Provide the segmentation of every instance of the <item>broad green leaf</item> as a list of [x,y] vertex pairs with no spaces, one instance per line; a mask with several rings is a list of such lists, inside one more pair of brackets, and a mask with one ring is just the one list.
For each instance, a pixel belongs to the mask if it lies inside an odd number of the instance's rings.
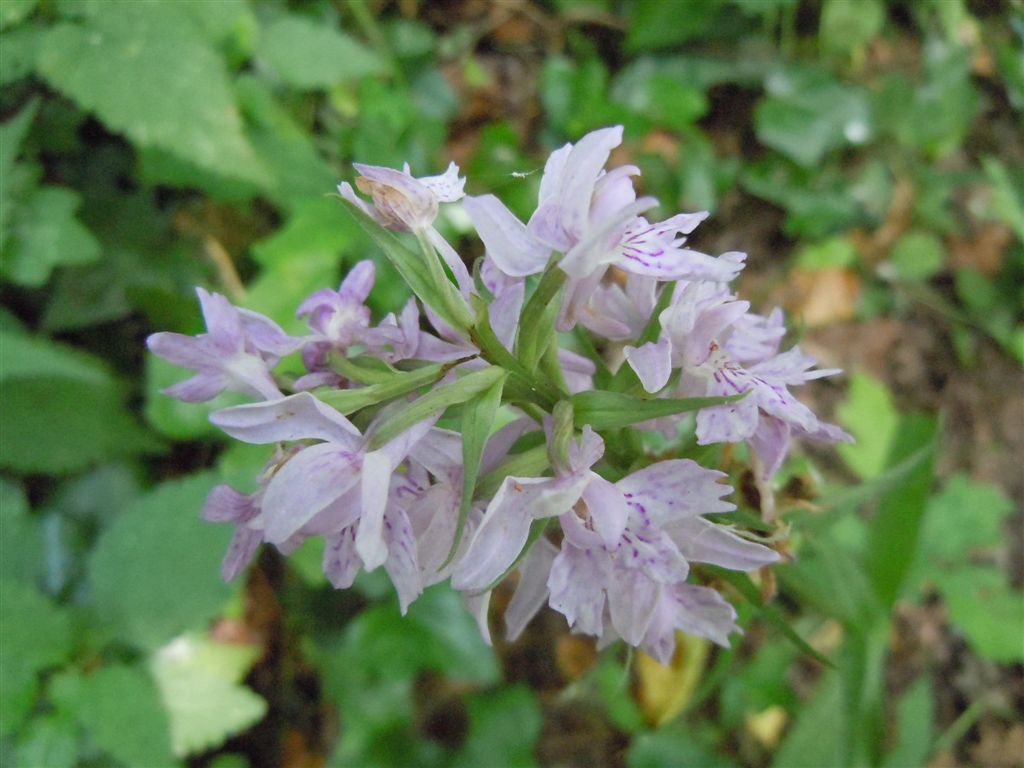
[[452,678],[483,684],[496,683],[501,675],[494,652],[483,640],[460,595],[444,584],[428,588],[410,607],[406,617],[401,617],[394,602],[375,606],[363,611],[346,626],[344,641],[335,662],[358,666],[357,675],[364,680],[408,680],[418,671],[429,670],[441,672]]
[[[39,101],[34,99],[27,104],[17,115],[0,126],[0,253],[3,253],[1,265],[5,268],[8,256],[4,247],[7,239],[9,222],[13,205],[10,199],[12,192],[11,188],[12,174],[21,143],[33,122],[39,107]],[[6,46],[3,59],[7,57]]]
[[861,90],[834,80],[821,69],[794,69],[776,71],[767,77],[766,85],[769,95],[757,105],[754,115],[754,125],[758,139],[765,145],[776,149],[801,165],[811,167],[818,163],[829,150],[846,143],[857,144],[865,142],[872,133],[871,116],[867,100]]
[[796,253],[796,264],[799,268],[812,271],[833,268],[851,267],[856,265],[858,258],[858,253],[853,243],[848,237],[832,237],[821,242],[803,245]]
[[218,174],[262,184],[270,180],[244,136],[241,119],[232,97],[224,62],[176,2],[125,4],[116,14],[105,11],[91,14],[79,24],[64,22],[49,29],[38,61],[39,73],[53,86],[86,110],[94,113],[112,130],[123,133],[139,146],[157,146]]
[[351,37],[328,26],[296,15],[289,15],[276,20],[264,31],[262,45],[259,52],[284,81],[299,89],[327,88],[342,82],[360,79],[367,76],[385,74],[388,69],[385,61],[376,53]]
[[575,414],[575,421],[578,426],[589,425],[597,430],[621,428],[640,422],[734,402],[743,396],[645,399],[617,392],[593,391],[586,391],[575,394],[571,398]]
[[737,764],[728,758],[709,749],[689,731],[676,726],[639,734],[631,743],[626,756],[626,768],[662,768],[669,766],[676,768],[733,768]]
[[104,361],[78,349],[46,339],[25,334],[0,331],[0,381],[38,377],[68,378],[97,387],[109,387],[113,382],[111,374]]
[[12,227],[11,240],[4,252],[2,271],[5,278],[20,285],[38,288],[47,282],[53,269],[58,266],[83,264],[94,261],[100,256],[100,246],[93,235],[74,215],[79,205],[79,195],[71,190],[61,187],[46,186],[37,188],[16,210],[11,222]]
[[473,768],[493,763],[496,755],[501,755],[501,765],[510,768],[522,768],[539,764],[533,756],[534,746],[541,732],[542,718],[540,707],[533,691],[522,684],[473,695],[466,702],[469,719],[469,732],[452,765],[458,768]]
[[209,474],[202,474],[162,484],[130,505],[99,539],[90,561],[90,579],[96,616],[126,641],[145,648],[155,648],[185,630],[201,628],[220,613],[233,589],[220,580],[219,566],[231,535],[230,526],[208,524],[198,518],[213,479]]
[[177,638],[156,652],[151,661],[152,672],[170,720],[170,734],[173,751],[178,757],[198,753],[220,745],[229,737],[245,730],[261,720],[267,712],[267,702],[240,683],[259,656],[259,649],[253,646],[216,642],[208,637],[186,634]]
[[886,6],[879,0],[860,0],[855,3],[848,0],[826,0],[822,8],[819,34],[822,47],[826,53],[844,55],[858,52],[879,33],[886,19]]
[[944,489],[929,500],[926,517],[923,523],[920,546],[921,563],[933,574],[944,572],[954,565],[968,563],[973,550],[997,548],[1006,543],[1006,538],[1003,523],[1014,510],[1014,505],[997,486],[986,483],[975,483],[962,473],[948,478]]
[[45,28],[34,25],[25,25],[16,29],[4,32],[0,37],[0,46],[3,50],[3,54],[0,58],[0,86],[6,86],[30,75],[35,71],[37,54],[45,35]]
[[886,755],[882,764],[884,768],[903,768],[907,766],[927,765],[934,738],[934,692],[928,674],[919,677],[900,698],[897,704],[897,735],[895,748]]
[[77,765],[78,749],[77,727],[70,718],[57,715],[32,718],[23,730],[17,743],[16,766],[45,766],[45,768],[73,768]]
[[0,30],[5,30],[20,23],[32,13],[37,4],[38,0],[5,0],[0,7]]
[[51,694],[60,709],[81,723],[99,748],[126,765],[158,768],[175,764],[170,748],[167,715],[162,707],[156,687],[145,671],[136,666],[110,665],[86,675],[71,671],[62,672],[52,683]]
[[915,556],[919,542],[920,529],[933,481],[934,453],[939,427],[937,418],[921,414],[913,414],[901,418],[889,459],[889,464],[896,464],[923,449],[929,449],[928,458],[907,475],[902,484],[886,492],[882,497],[873,517],[869,531],[866,568],[884,605],[891,606],[899,594]]
[[0,580],[7,582],[17,581],[31,585],[40,584],[43,570],[43,534],[37,519],[30,514],[27,500],[21,487],[8,479],[0,477]]
[[0,623],[0,733],[7,733],[16,727],[32,706],[37,687],[37,673],[64,660],[72,650],[73,640],[71,617],[64,608],[59,607],[31,586],[6,579],[0,581],[0,604],[3,608],[3,619]]
[[893,245],[889,258],[892,267],[899,278],[908,281],[921,281],[929,279],[941,270],[945,259],[945,250],[941,240],[933,232],[923,231],[911,231],[901,236]]
[[826,671],[820,680],[813,696],[802,708],[775,755],[772,764],[773,768],[821,768],[825,766],[840,766],[848,764],[844,754],[845,716],[840,675],[833,671]]
[[469,373],[451,382],[432,389],[381,423],[370,437],[371,450],[378,449],[414,425],[438,413],[451,406],[466,402],[479,394],[487,392],[507,375],[505,371],[498,367],[492,366],[487,368]]
[[713,0],[695,0],[687,4],[685,13],[681,13],[677,6],[657,0],[638,0],[629,6],[627,48],[633,52],[642,52],[684,42],[704,36],[713,29],[721,7]]
[[1011,664],[1024,662],[1024,591],[1011,587],[1002,571],[994,567],[975,566],[956,569],[942,575],[938,582],[939,590],[946,604],[949,621],[963,631],[974,650],[983,657],[1000,663]]
[[496,415],[501,404],[503,387],[508,374],[502,371],[500,377],[486,389],[465,404],[463,408],[461,424],[463,468],[462,490],[458,522],[450,551],[445,566],[455,555],[464,532],[466,521],[471,507],[484,449],[494,424]]
[[3,436],[0,466],[24,473],[62,474],[83,469],[102,460],[127,456],[140,452],[152,452],[160,448],[151,435],[143,430],[124,406],[119,388],[112,384],[100,385],[85,380],[50,376],[4,379],[0,385],[0,400],[5,404],[0,411],[0,432]]
[[[310,129],[297,123],[262,80],[252,75],[242,75],[235,84],[235,91],[240,108],[248,120],[248,136],[259,157],[263,160],[274,179],[272,198],[283,207],[291,209],[300,201],[310,198],[321,198],[337,189],[337,173],[320,154]],[[343,218],[342,226],[354,229],[344,217],[337,217],[336,206],[331,206],[336,218]]]
[[891,445],[898,427],[899,418],[890,393],[885,384],[862,372],[857,372],[851,375],[847,399],[837,409],[839,420],[854,437],[856,443],[839,445],[837,450],[846,463],[863,479],[876,478],[889,467],[888,460]]

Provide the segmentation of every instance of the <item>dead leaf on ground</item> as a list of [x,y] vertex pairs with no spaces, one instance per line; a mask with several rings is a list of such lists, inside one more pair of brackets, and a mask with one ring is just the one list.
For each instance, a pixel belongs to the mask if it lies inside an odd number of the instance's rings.
[[788,303],[793,312],[800,317],[807,326],[818,327],[854,318],[862,284],[857,274],[848,269],[840,267],[832,267],[824,269],[809,271],[795,269],[791,274],[791,298]]

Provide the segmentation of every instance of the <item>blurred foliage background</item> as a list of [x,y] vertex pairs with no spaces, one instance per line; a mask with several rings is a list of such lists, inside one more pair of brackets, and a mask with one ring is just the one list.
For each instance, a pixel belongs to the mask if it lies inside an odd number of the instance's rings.
[[[536,1],[0,0],[0,292],[0,442],[2,541],[0,596],[0,762],[17,766],[630,766],[1019,766],[1024,749],[1024,476],[1024,7],[994,0],[558,0]],[[484,646],[457,596],[442,586],[428,591],[402,620],[387,582],[374,573],[343,594],[325,584],[311,546],[285,561],[269,550],[240,582],[225,586],[217,575],[228,532],[197,520],[205,493],[218,480],[250,489],[262,451],[224,443],[205,421],[209,407],[179,404],[158,394],[182,374],[142,352],[152,330],[200,331],[193,286],[208,286],[299,331],[292,309],[312,289],[335,285],[350,263],[376,254],[331,193],[353,159],[433,174],[454,158],[469,177],[470,193],[496,192],[522,215],[530,211],[545,153],[588,130],[622,122],[628,140],[616,160],[640,164],[645,192],[660,196],[665,210],[712,210],[693,241],[700,250],[751,253],[739,290],[763,311],[778,303],[799,323],[803,346],[849,374],[803,393],[860,439],[837,454],[807,449],[781,473],[780,510],[792,527],[788,565],[730,587],[746,633],[725,651],[689,639],[668,668],[615,647],[599,654],[546,611],[518,643]],[[408,293],[384,264],[371,303],[381,313],[400,305]],[[743,508],[758,509],[741,453],[729,463]],[[440,223],[454,242],[469,226],[455,208]]]

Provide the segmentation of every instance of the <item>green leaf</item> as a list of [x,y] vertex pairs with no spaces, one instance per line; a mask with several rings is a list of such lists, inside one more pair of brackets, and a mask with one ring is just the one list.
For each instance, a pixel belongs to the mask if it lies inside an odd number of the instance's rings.
[[759,615],[770,623],[785,637],[804,653],[813,658],[826,667],[834,668],[833,663],[814,648],[796,632],[791,623],[776,606],[763,600],[759,589],[746,574],[721,568],[717,566],[705,565],[703,567],[719,578],[735,587],[744,598],[753,605]]
[[[6,268],[7,254],[4,247],[8,234],[8,223],[12,211],[11,191],[12,174],[21,143],[32,124],[38,111],[39,103],[38,99],[32,99],[17,115],[0,126],[0,250],[3,254],[2,265]],[[7,57],[6,45],[3,59]]]
[[487,368],[466,374],[454,381],[432,389],[378,425],[370,438],[371,451],[378,449],[414,425],[451,406],[461,404],[490,389],[507,375],[505,371],[498,367],[492,366]]
[[852,241],[847,237],[838,236],[816,243],[809,243],[800,247],[796,255],[796,264],[799,268],[810,271],[834,268],[854,267],[858,260],[858,253]]
[[32,13],[37,4],[38,0],[6,0],[0,8],[0,30],[5,30],[20,23]]
[[43,337],[36,337],[26,334],[0,331],[0,381],[36,377],[68,378],[97,387],[107,387],[113,383],[113,378],[104,361],[78,349],[51,341]]
[[907,766],[927,765],[934,738],[934,692],[928,675],[922,675],[903,693],[897,704],[897,718],[898,730],[895,748],[885,756],[882,764],[883,768],[903,768]]
[[823,51],[828,54],[845,55],[858,52],[880,32],[886,17],[886,8],[880,0],[861,0],[855,3],[844,0],[826,0],[822,8],[819,34]]
[[100,254],[100,246],[92,234],[74,215],[79,203],[78,194],[66,188],[45,186],[37,188],[16,210],[12,222],[12,243],[5,249],[2,271],[5,278],[20,285],[38,287],[46,283],[54,267],[88,263],[96,260]]
[[0,400],[5,404],[0,411],[0,433],[3,437],[0,465],[21,473],[62,474],[83,469],[102,460],[127,456],[140,452],[151,452],[159,449],[151,435],[142,429],[123,405],[119,388],[112,385],[98,386],[83,380],[58,377],[4,379],[0,385]]
[[714,0],[694,0],[686,5],[686,13],[680,13],[677,6],[657,0],[638,0],[629,6],[627,49],[633,52],[646,51],[702,37],[712,30],[720,7]]
[[101,749],[126,765],[151,766],[171,766],[176,763],[171,755],[167,716],[161,705],[156,687],[146,672],[135,666],[109,665],[86,676],[69,670],[54,679],[50,693],[60,709],[79,721],[89,733],[93,742]]
[[535,371],[541,356],[555,338],[555,320],[561,304],[560,297],[562,288],[566,280],[566,274],[559,268],[552,266],[543,275],[539,283],[522,310],[520,326],[515,346],[516,355],[528,372]]
[[170,719],[170,733],[173,752],[180,757],[198,753],[221,745],[227,738],[243,731],[261,720],[267,712],[267,702],[240,683],[259,656],[259,649],[254,646],[216,642],[208,637],[185,634],[156,652],[151,661],[151,668]]
[[398,680],[411,677],[420,670],[432,670],[444,673],[452,678],[486,685],[497,682],[501,676],[493,649],[484,642],[474,620],[466,610],[461,596],[443,583],[426,590],[410,607],[406,616],[402,618],[394,604],[377,605],[362,612],[347,625],[344,644],[345,663],[361,665],[363,674],[376,678]]
[[890,448],[899,424],[899,417],[886,384],[862,372],[857,372],[851,375],[847,399],[837,408],[838,419],[854,437],[856,443],[839,445],[837,450],[846,463],[864,480],[879,477],[889,466],[888,461]]
[[388,381],[359,388],[342,390],[334,389],[315,392],[320,400],[346,415],[350,414],[363,408],[385,402],[410,393],[436,382],[454,365],[458,362],[449,364],[433,364],[412,371],[395,374]]
[[995,157],[987,156],[982,158],[982,166],[989,182],[992,186],[992,198],[990,204],[993,215],[1012,228],[1018,240],[1024,244],[1024,195],[1019,184],[1015,184],[1006,166]]
[[17,581],[30,585],[35,585],[40,582],[43,570],[43,533],[36,518],[30,515],[27,500],[21,487],[8,479],[0,477],[0,580],[7,582]]
[[845,714],[843,704],[843,691],[839,674],[828,670],[820,680],[813,696],[800,710],[796,720],[787,733],[772,762],[773,768],[820,768],[824,766],[840,766],[848,764],[844,750]]
[[901,419],[888,462],[894,465],[923,449],[928,449],[927,459],[919,464],[905,478],[902,484],[888,491],[882,496],[870,526],[866,558],[866,568],[884,605],[890,607],[897,597],[913,562],[918,545],[920,528],[931,489],[933,477],[934,453],[939,428],[937,419],[923,414],[912,414]]
[[862,90],[833,79],[822,70],[793,68],[772,73],[767,80],[768,96],[757,105],[754,115],[755,132],[762,143],[779,151],[806,168],[816,166],[829,150],[845,143],[860,144],[870,137],[872,129],[868,102]]
[[360,224],[381,249],[388,260],[395,268],[417,297],[433,310],[447,323],[456,329],[467,329],[474,321],[469,307],[456,288],[444,274],[432,248],[429,253],[417,253],[408,248],[396,237],[355,206],[346,203],[345,208]]
[[977,566],[955,569],[943,574],[938,581],[938,587],[946,605],[949,621],[962,629],[973,649],[983,657],[1000,663],[1011,664],[1024,662],[1024,591],[1012,588],[1007,582],[1006,576],[997,568]]
[[270,180],[244,136],[241,119],[232,97],[224,62],[176,2],[160,2],[126,5],[116,13],[102,12],[90,14],[81,24],[60,23],[49,30],[39,57],[39,73],[53,86],[88,111],[95,113],[109,128],[125,135],[140,147],[157,146],[215,173],[264,185]]
[[941,270],[945,260],[945,249],[941,240],[933,233],[926,231],[912,231],[901,236],[894,244],[889,256],[890,262],[898,277],[907,281],[923,281],[932,277]]
[[575,421],[578,426],[589,425],[597,430],[621,428],[643,421],[730,403],[738,400],[743,396],[643,399],[622,393],[601,391],[585,391],[573,395],[571,399],[575,415]]
[[26,25],[16,29],[4,32],[0,38],[0,45],[3,49],[3,55],[0,59],[0,86],[6,86],[30,75],[35,71],[38,52],[45,35],[45,28],[34,25]]
[[726,757],[710,750],[690,733],[678,727],[667,727],[662,729],[639,734],[632,742],[626,756],[626,768],[662,768],[669,765],[675,768],[732,768],[737,764]]
[[523,684],[519,684],[473,695],[466,702],[469,719],[469,734],[451,765],[458,767],[473,768],[493,763],[496,755],[501,755],[501,765],[508,768],[518,768],[538,765],[533,755],[534,746],[541,732],[542,718],[540,707],[533,691]]
[[23,730],[18,741],[16,766],[44,766],[48,768],[73,768],[77,765],[78,743],[75,724],[67,717],[51,715],[33,718]]
[[0,733],[6,733],[15,728],[32,706],[37,687],[37,673],[64,660],[72,649],[73,639],[71,619],[66,610],[57,606],[33,587],[4,579],[0,584],[0,604],[3,608],[3,620],[0,624]]
[[386,63],[373,51],[351,37],[328,26],[296,15],[289,15],[276,20],[264,32],[262,45],[259,52],[284,81],[299,89],[312,89],[327,88],[342,82],[357,80],[367,76],[385,74],[388,70]]
[[929,501],[921,535],[920,550],[921,561],[934,576],[944,572],[951,566],[967,562],[975,550],[997,548],[1006,543],[1003,523],[1014,510],[1014,505],[997,486],[987,483],[976,483],[963,474],[956,474],[948,479],[944,488]]
[[500,377],[485,390],[471,400],[463,407],[461,424],[463,468],[462,491],[458,521],[451,548],[443,567],[447,565],[454,557],[461,541],[472,502],[484,450],[502,400],[502,392],[508,374],[498,369],[501,373]]
[[162,484],[127,507],[99,540],[90,561],[90,581],[96,615],[127,641],[145,648],[155,648],[185,630],[200,628],[220,613],[233,589],[220,580],[219,565],[231,535],[229,526],[207,524],[198,518],[213,479],[209,474],[204,474]]

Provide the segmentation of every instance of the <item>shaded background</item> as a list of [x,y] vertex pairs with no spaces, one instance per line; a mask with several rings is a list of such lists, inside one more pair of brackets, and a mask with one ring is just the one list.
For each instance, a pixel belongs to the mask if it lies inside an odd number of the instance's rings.
[[[1024,138],[1024,16],[1020,3],[859,0],[376,2],[0,0],[0,292],[0,442],[2,537],[0,597],[0,761],[21,766],[591,766],[1019,766],[1024,749],[1024,558],[1020,501],[1024,485]],[[688,639],[668,669],[618,646],[601,654],[546,610],[516,645],[484,646],[458,597],[442,586],[428,591],[401,620],[388,582],[375,572],[343,594],[326,586],[312,542],[286,562],[269,550],[239,583],[223,585],[217,574],[229,531],[197,521],[205,493],[218,480],[251,489],[262,450],[224,443],[205,421],[211,407],[177,404],[157,392],[183,375],[142,352],[153,330],[201,331],[193,286],[207,285],[299,332],[293,309],[309,291],[336,284],[348,265],[375,253],[330,193],[356,160],[435,174],[454,157],[469,178],[469,193],[496,192],[523,216],[531,210],[545,154],[588,129],[623,123],[627,141],[613,160],[641,166],[643,191],[661,197],[665,211],[711,210],[692,242],[702,251],[750,253],[738,290],[760,310],[783,305],[806,349],[848,373],[801,394],[858,436],[858,445],[795,455],[778,480],[793,562],[760,576],[755,589],[724,585],[746,631],[727,652]],[[371,305],[382,313],[402,304],[406,290],[383,263]],[[759,504],[741,453],[727,462],[746,510]],[[455,207],[439,223],[454,243],[469,229]],[[822,667],[782,627],[834,662]]]

